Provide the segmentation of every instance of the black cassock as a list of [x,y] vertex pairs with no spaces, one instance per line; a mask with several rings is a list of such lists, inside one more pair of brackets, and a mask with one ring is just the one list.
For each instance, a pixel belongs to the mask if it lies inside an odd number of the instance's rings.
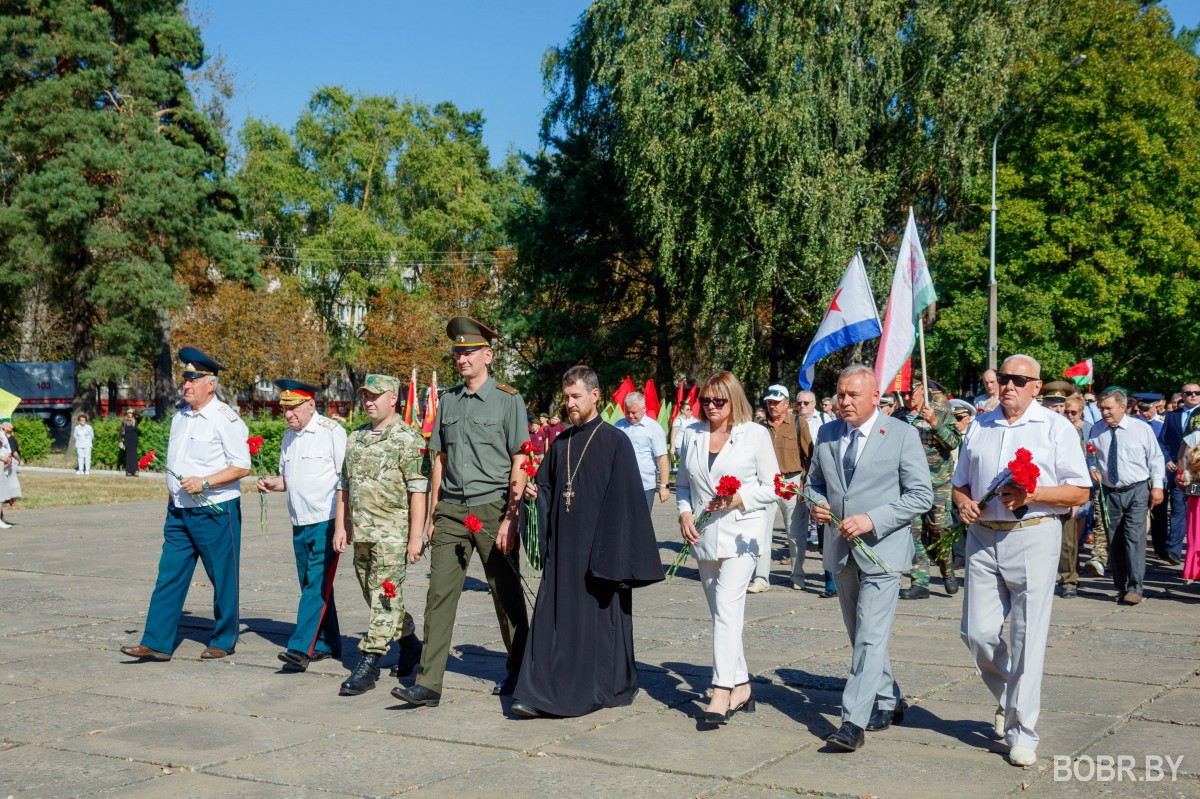
[[[539,530],[543,554],[543,573],[514,699],[546,713],[561,716],[577,716],[630,702],[639,685],[634,660],[631,589],[662,580],[664,575],[633,447],[626,435],[597,417],[579,428],[572,427],[556,439],[537,474]],[[569,512],[565,502],[568,440],[574,492]],[[584,453],[584,445],[594,435]]]

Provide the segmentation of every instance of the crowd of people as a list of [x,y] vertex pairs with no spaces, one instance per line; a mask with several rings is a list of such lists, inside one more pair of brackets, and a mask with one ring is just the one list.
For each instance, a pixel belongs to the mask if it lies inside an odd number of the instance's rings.
[[[1166,503],[1163,556],[1171,555],[1174,488],[1198,517],[1189,475],[1200,472],[1200,420],[1191,424],[1200,388],[1189,383],[1159,428],[1142,405],[1159,401],[1139,394],[1136,417],[1122,388],[1099,393],[1096,423],[1086,422],[1088,402],[1062,383],[1044,382],[1034,358],[1015,354],[985,380],[988,393],[974,403],[949,398],[917,381],[898,397],[882,396],[873,371],[862,364],[843,369],[829,405],[807,390],[792,398],[783,384],[768,388],[760,420],[735,375],[721,370],[700,383],[696,408],[685,402],[668,433],[646,415],[644,396],[629,393],[617,424],[603,423],[597,374],[586,366],[571,367],[561,379],[567,426],[550,414],[532,424],[520,393],[490,376],[494,330],[461,316],[446,327],[461,383],[443,394],[428,442],[397,413],[401,382],[391,375],[368,374],[359,392],[367,422],[351,432],[316,411],[317,388],[288,378],[276,381],[287,422],[277,476],[258,479],[258,491],[286,493],[300,593],[294,632],[278,658],[293,670],[342,653],[333,585],[339,557],[349,550],[368,617],[357,660],[338,692],[355,697],[375,688],[393,641],[399,653],[391,694],[411,708],[439,706],[458,604],[472,552],[481,560],[507,656],[505,677],[493,687],[517,717],[571,717],[632,702],[639,690],[633,643],[632,590],[665,579],[650,511],[669,500],[672,463],[682,556],[693,557],[713,624],[712,690],[702,719],[716,727],[755,707],[748,653],[742,643],[746,596],[768,590],[776,509],[784,515],[789,585],[803,591],[805,549],[812,543],[822,550],[821,596],[837,598],[852,647],[839,728],[825,739],[834,748],[856,752],[870,733],[903,722],[906,707],[887,652],[898,600],[929,600],[932,563],[936,560],[946,595],[964,591],[961,636],[997,705],[992,723],[1015,766],[1035,762],[1043,660],[1053,595],[1074,596],[1074,584],[1063,573],[1094,518],[1109,546],[1093,545],[1087,568],[1112,573],[1118,601],[1133,605],[1143,599],[1147,514]],[[201,659],[221,659],[235,651],[239,635],[240,482],[251,470],[246,424],[218,395],[220,364],[195,348],[182,349],[184,405],[172,420],[166,461],[169,502],[157,578],[140,643],[121,647],[124,654],[152,662],[171,660],[192,572],[201,559],[214,585],[214,628]],[[428,556],[430,573],[421,637],[403,599],[406,569]],[[543,575],[537,595],[528,597],[519,550]],[[1017,479],[1013,458],[1036,466],[1036,485]]]

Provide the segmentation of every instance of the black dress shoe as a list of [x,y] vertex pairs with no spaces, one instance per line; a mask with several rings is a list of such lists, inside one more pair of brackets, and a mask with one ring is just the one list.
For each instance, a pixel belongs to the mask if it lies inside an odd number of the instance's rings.
[[960,586],[957,577],[952,573],[944,577],[944,588],[947,594],[953,596],[958,592]]
[[1060,596],[1062,598],[1077,598],[1077,588],[1070,586],[1066,586],[1061,589]]
[[900,590],[899,595],[900,599],[910,600],[930,598],[930,593],[927,586],[913,585],[908,588]]
[[520,702],[513,702],[510,709],[516,715],[527,718],[537,718],[544,715],[541,711],[534,707]]
[[397,686],[391,690],[391,696],[413,705],[431,707],[437,707],[440,702],[440,694],[419,684],[415,684],[411,687]]
[[876,708],[873,712],[866,727],[866,731],[880,731],[885,730],[893,724],[899,724],[903,722],[905,708],[906,706],[903,700],[899,700],[893,710],[883,710]]
[[344,696],[352,696],[359,695],[374,688],[380,674],[379,661],[381,656],[377,653],[367,653],[362,656],[350,677],[341,684],[339,695]]
[[518,680],[518,674],[508,674],[504,679],[493,686],[492,695],[497,696],[505,696],[512,695],[515,690]]
[[832,589],[827,588],[822,590],[822,592],[818,595],[822,598],[830,598],[837,597],[837,589]]
[[278,659],[283,662],[291,665],[301,670],[305,670],[310,662],[311,659],[305,653],[295,650],[289,649],[278,654]]
[[1168,563],[1173,566],[1177,566],[1181,565],[1182,561],[1180,558],[1172,554],[1169,553],[1162,558]]
[[848,751],[855,751],[861,747],[865,741],[864,729],[850,722],[844,721],[838,730],[825,738],[826,742],[835,747]]

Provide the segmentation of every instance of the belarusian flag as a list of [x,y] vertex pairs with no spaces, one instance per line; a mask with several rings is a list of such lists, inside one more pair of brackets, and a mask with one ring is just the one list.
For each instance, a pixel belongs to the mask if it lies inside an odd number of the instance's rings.
[[1093,381],[1093,362],[1090,358],[1076,364],[1063,372],[1063,376],[1071,378],[1077,386],[1081,386],[1090,385]]

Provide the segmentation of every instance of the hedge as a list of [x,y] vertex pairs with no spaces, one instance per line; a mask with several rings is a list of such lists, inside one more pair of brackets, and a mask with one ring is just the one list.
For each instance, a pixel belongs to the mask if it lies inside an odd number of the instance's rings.
[[[252,470],[253,475],[277,474],[282,437],[287,428],[286,420],[281,416],[264,416],[244,417],[250,436],[262,436],[264,442],[257,456],[253,457]],[[119,448],[121,418],[104,417],[92,421],[95,432],[92,465],[124,469],[124,453]],[[148,468],[160,472],[164,470],[169,435],[170,421],[159,421],[151,419],[142,419],[139,423],[138,456],[143,456],[152,449],[156,452],[156,462]],[[358,425],[342,422],[348,432]]]
[[17,414],[12,419],[15,434],[20,450],[21,457],[24,462],[34,462],[46,458],[51,450],[52,440],[46,425],[40,418]]

